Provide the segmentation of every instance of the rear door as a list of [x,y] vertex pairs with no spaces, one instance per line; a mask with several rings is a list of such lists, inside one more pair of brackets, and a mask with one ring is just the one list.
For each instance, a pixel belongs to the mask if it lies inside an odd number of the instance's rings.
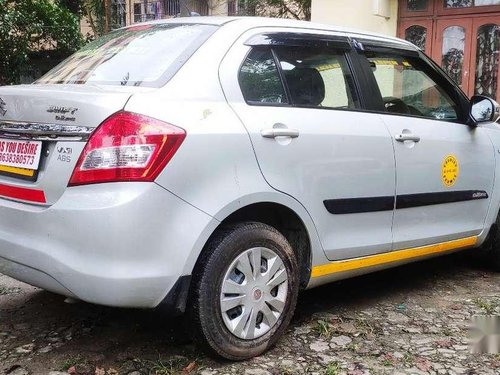
[[382,98],[381,117],[390,131],[395,150],[397,179],[396,192],[396,206],[393,229],[394,239],[394,249],[408,248],[460,239],[468,239],[470,243],[483,230],[493,186],[494,172],[494,151],[486,129],[466,125],[468,114],[468,101],[450,81],[442,75],[438,68],[415,51],[398,50],[397,46],[392,48],[372,46],[366,41],[364,55],[370,63],[372,76]]
[[343,34],[315,34],[311,31],[283,29],[261,29],[247,33],[231,49],[220,67],[221,82],[229,102],[248,130],[264,177],[272,187],[295,198],[305,206],[315,223],[327,257],[332,260],[390,251],[392,239],[391,229],[394,203],[395,183],[395,167],[391,137],[378,114],[360,112],[364,95],[371,95],[367,90],[360,90],[351,74],[350,45]]

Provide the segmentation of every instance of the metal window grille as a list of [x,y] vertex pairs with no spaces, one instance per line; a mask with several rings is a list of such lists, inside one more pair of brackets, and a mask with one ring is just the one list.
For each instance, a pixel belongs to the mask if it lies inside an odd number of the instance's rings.
[[[181,12],[181,0],[149,0],[139,1],[141,0],[134,2],[134,18],[133,16],[134,23],[167,18],[178,16]],[[185,2],[188,9],[184,9],[184,11],[190,10],[189,11],[198,13],[201,15],[209,15],[209,6],[207,0],[193,0]]]
[[125,0],[112,0],[111,7],[112,16],[113,28],[120,28],[126,26],[126,5]]
[[256,6],[252,1],[244,0],[239,0],[238,3],[238,15],[245,16],[255,16],[256,14]]

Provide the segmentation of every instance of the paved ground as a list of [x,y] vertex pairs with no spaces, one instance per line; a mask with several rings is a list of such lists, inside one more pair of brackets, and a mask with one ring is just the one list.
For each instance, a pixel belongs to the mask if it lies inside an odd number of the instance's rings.
[[304,293],[301,297],[296,316],[287,334],[274,349],[265,355],[244,363],[230,363],[212,360],[204,355],[186,339],[181,321],[171,319],[156,311],[121,310],[83,304],[65,305],[63,298],[17,282],[5,276],[0,276],[0,372],[13,375],[63,373],[104,375],[109,374],[243,374],[248,375],[303,374],[479,374],[500,374],[500,355],[473,355],[468,352],[466,328],[471,316],[477,313],[500,314],[500,274],[492,273],[464,255],[455,255],[341,282]]

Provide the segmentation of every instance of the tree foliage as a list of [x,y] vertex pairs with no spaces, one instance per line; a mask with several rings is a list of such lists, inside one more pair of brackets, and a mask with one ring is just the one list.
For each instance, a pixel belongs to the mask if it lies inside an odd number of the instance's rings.
[[78,16],[60,4],[58,0],[0,0],[0,84],[17,83],[21,75],[30,71],[29,57],[31,53],[47,50],[56,50],[60,52],[69,54],[81,46],[82,40],[80,33]]
[[83,17],[87,20],[92,31],[92,35],[88,35],[86,36],[88,40],[100,36],[104,35],[106,31],[105,28],[106,24],[105,20],[106,16],[105,13],[104,0],[81,0],[81,13]]
[[300,20],[310,20],[311,16],[311,0],[245,0],[245,9],[247,13],[262,16],[266,16],[284,18],[292,18]]

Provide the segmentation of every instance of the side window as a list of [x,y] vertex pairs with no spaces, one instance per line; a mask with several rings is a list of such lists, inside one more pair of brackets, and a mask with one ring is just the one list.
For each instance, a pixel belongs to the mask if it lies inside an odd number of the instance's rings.
[[291,104],[299,106],[322,107],[338,109],[348,109],[359,108],[359,103],[354,86],[353,80],[344,54],[330,49],[295,47],[276,47],[275,50],[289,91]]
[[452,100],[445,90],[430,77],[431,68],[424,61],[417,57],[410,57],[388,54],[379,54],[367,51],[367,57],[383,98],[386,112],[411,115],[434,119],[453,121],[458,119],[458,111],[459,105]]
[[285,92],[273,55],[270,49],[253,49],[250,53],[242,65],[239,75],[240,86],[244,97],[247,102],[251,104],[276,103],[288,103]]

